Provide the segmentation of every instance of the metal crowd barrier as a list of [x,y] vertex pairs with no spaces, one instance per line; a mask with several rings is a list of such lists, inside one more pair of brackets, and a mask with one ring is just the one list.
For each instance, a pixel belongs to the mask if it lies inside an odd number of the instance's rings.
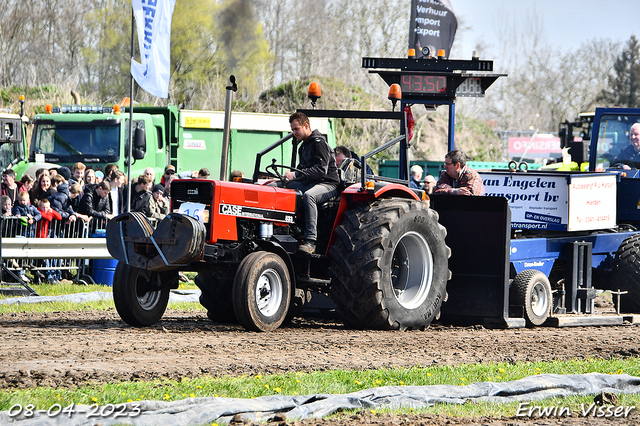
[[[0,220],[1,254],[4,265],[4,271],[15,277],[19,276],[22,280],[27,281],[25,273],[29,271],[32,275],[36,283],[41,282],[44,278],[42,271],[53,270],[62,270],[63,277],[82,284],[94,283],[90,273],[90,260],[101,259],[112,259],[106,247],[106,239],[101,237],[100,231],[105,232],[108,220],[91,218],[88,222],[79,219],[74,222],[59,221],[55,220],[50,223],[49,230],[47,237],[41,238],[37,237],[37,224],[27,224],[22,218],[14,217],[4,217]],[[151,224],[154,228],[157,221],[150,219]],[[70,273],[75,270],[75,274]]]

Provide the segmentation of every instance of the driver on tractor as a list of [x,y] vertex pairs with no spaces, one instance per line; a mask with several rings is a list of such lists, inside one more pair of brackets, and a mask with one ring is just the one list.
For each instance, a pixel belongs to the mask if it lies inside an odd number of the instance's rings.
[[640,123],[635,123],[630,127],[629,134],[629,139],[630,143],[628,146],[621,150],[617,157],[613,162],[615,167],[619,167],[623,169],[629,170],[633,168],[637,168],[638,164],[640,164]]
[[299,250],[308,254],[313,254],[316,248],[317,232],[318,205],[330,200],[338,195],[339,176],[337,170],[334,152],[328,144],[325,138],[317,129],[311,132],[309,119],[304,113],[296,112],[289,117],[290,127],[296,140],[302,142],[298,150],[299,163],[296,171],[286,171],[285,178],[290,181],[286,184],[287,188],[299,190],[304,194],[303,199],[305,215],[304,241],[299,245]]

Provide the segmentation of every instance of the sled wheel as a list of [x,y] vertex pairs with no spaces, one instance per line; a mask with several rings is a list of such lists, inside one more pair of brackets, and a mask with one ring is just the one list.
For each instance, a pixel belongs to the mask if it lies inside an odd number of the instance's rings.
[[215,322],[224,323],[238,323],[233,308],[232,298],[233,276],[217,271],[214,272],[199,272],[195,279],[195,283],[200,289],[202,293],[199,299],[202,306],[206,308],[208,318]]
[[[627,294],[620,295],[620,312],[627,313],[640,313],[640,275],[638,271],[640,271],[640,234],[636,234],[626,238],[621,244],[616,253],[612,272],[611,289],[615,290],[627,291]],[[617,297],[613,297],[614,304],[617,305]]]
[[510,287],[510,304],[524,307],[525,320],[528,326],[540,326],[547,320],[550,314],[552,305],[552,293],[549,281],[545,274],[536,270],[526,270],[517,274]]
[[291,298],[291,281],[288,269],[284,261],[276,254],[263,251],[259,251],[250,254],[241,262],[234,279],[232,294],[233,306],[236,317],[241,325],[248,330],[257,331],[271,331],[277,329],[283,322],[287,314]]
[[338,313],[348,325],[360,328],[387,329],[421,329],[429,325],[438,314],[446,293],[446,283],[450,276],[448,268],[449,249],[445,243],[446,230],[438,223],[437,213],[429,208],[426,203],[404,199],[382,199],[367,203],[345,213],[344,221],[336,230],[336,241],[330,249],[332,264],[330,271],[332,279],[331,297],[336,304]]
[[123,262],[118,262],[114,275],[113,292],[115,307],[122,320],[133,326],[149,326],[157,323],[165,312],[169,299],[170,289],[166,286],[162,287],[158,273],[152,272],[127,265]]

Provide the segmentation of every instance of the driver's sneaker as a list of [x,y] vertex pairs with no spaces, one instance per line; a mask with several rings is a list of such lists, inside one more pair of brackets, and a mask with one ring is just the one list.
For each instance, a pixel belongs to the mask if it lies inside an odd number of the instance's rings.
[[299,245],[298,249],[302,252],[308,254],[313,254],[315,253],[315,249],[316,247],[314,242],[308,241],[304,243],[300,245]]

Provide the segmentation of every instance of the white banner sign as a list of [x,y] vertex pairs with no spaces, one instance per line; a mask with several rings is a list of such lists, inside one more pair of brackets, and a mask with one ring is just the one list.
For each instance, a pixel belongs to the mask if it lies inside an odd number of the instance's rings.
[[512,214],[511,229],[536,230],[567,230],[571,231],[605,229],[615,226],[616,214],[616,177],[612,175],[565,175],[538,173],[480,172],[488,196],[506,197]]
[[131,64],[131,74],[144,90],[157,97],[167,98],[170,75],[170,40],[172,16],[176,0],[132,0],[133,11],[136,23],[137,34],[141,56],[141,64],[132,59]]
[[569,231],[575,231],[612,228],[616,226],[616,211],[617,199],[616,192],[617,177],[613,176],[592,176],[588,177],[572,178],[569,188]]

